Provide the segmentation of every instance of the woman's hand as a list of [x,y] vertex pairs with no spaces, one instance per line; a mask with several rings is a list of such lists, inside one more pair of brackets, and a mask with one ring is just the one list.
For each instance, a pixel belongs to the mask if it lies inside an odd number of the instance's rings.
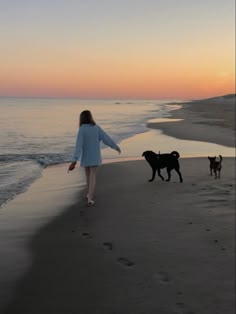
[[68,168],[68,172],[74,170],[75,167],[77,162],[75,161],[71,163]]
[[121,154],[121,150],[118,146],[116,150],[119,154]]

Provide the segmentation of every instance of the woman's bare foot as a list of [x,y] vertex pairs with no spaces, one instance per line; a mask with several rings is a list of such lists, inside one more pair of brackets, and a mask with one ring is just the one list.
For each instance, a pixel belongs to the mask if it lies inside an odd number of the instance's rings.
[[92,206],[96,203],[95,202],[94,200],[88,200],[88,206]]

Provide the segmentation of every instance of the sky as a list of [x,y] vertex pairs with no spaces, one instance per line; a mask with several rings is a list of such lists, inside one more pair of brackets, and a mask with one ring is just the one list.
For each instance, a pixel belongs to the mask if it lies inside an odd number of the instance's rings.
[[235,92],[235,0],[229,0],[36,0],[0,0],[0,96],[29,97],[64,97],[112,99],[195,99],[227,94]]

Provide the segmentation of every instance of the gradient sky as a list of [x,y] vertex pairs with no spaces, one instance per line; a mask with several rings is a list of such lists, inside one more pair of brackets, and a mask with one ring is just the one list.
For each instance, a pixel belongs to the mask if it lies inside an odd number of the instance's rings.
[[1,31],[0,70],[0,96],[72,97],[95,98],[193,99],[221,95],[234,92],[235,44],[235,0],[63,0],[0,0],[0,27]]

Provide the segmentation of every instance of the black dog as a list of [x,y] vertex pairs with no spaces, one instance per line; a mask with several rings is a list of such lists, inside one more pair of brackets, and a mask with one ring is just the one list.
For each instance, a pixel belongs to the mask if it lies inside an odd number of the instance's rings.
[[152,178],[148,181],[151,182],[155,179],[156,171],[158,172],[159,178],[160,176],[163,181],[165,179],[164,178],[161,174],[161,169],[163,168],[167,168],[167,171],[168,177],[166,181],[170,181],[171,175],[171,170],[176,169],[174,170],[178,173],[180,182],[183,182],[182,176],[179,169],[180,167],[178,159],[180,156],[178,152],[174,151],[169,154],[156,154],[155,152],[151,151],[147,151],[143,152],[142,156],[144,156],[147,162],[148,162],[152,169]]
[[[220,178],[220,174],[222,166],[222,161],[223,159],[221,155],[219,155],[220,160],[218,161],[216,161],[216,157],[209,157],[208,155],[208,158],[210,162],[210,175],[212,175],[214,171],[215,177],[215,179]],[[217,175],[218,172],[218,177]]]

